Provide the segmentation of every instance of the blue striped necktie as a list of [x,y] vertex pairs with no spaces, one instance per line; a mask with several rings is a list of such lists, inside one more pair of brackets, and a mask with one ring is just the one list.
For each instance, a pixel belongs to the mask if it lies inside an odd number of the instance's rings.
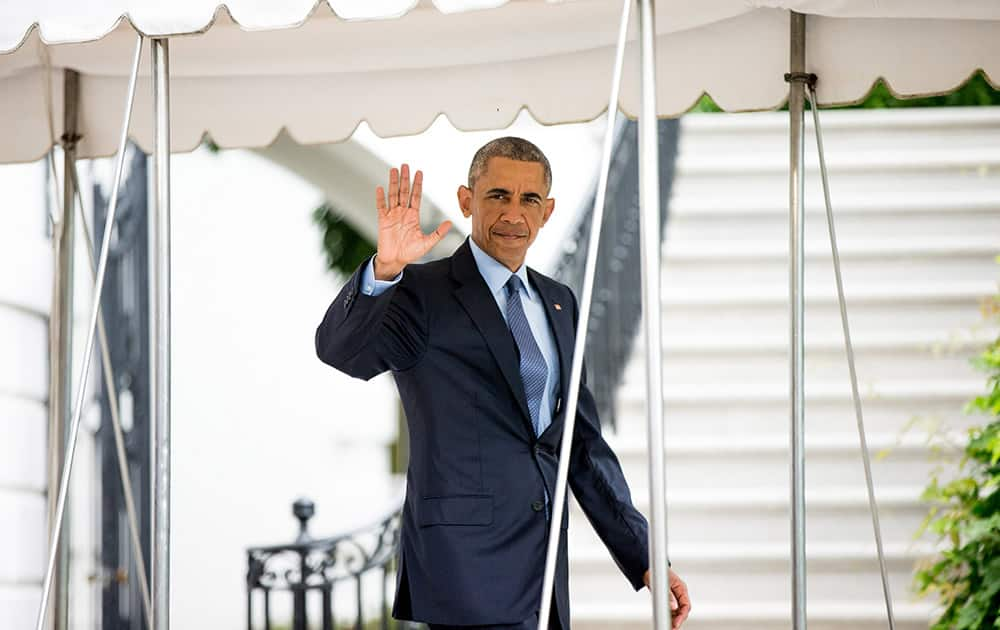
[[507,297],[507,322],[513,335],[520,353],[520,371],[533,427],[537,437],[547,428],[540,426],[540,406],[548,375],[548,367],[532,333],[521,302],[520,290],[523,285],[518,275],[512,275],[505,286]]

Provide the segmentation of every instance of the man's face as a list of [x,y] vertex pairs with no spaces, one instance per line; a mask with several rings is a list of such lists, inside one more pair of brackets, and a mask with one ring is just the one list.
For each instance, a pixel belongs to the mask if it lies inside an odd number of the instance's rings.
[[513,271],[523,263],[527,250],[553,211],[555,200],[547,197],[548,193],[542,163],[495,157],[489,160],[485,169],[474,183],[474,190],[462,185],[457,192],[463,215],[472,219],[472,237],[484,251]]

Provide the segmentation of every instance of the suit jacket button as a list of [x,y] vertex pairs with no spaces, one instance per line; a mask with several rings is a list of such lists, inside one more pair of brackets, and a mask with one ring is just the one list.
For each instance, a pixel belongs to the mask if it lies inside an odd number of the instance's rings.
[[535,500],[537,501],[532,502],[531,506],[534,511],[539,512],[543,510],[544,506],[543,501],[539,501]]

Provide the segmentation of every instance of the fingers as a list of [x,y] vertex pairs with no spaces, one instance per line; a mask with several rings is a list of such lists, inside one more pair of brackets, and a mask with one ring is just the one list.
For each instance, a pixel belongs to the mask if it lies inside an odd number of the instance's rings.
[[444,237],[451,228],[452,224],[451,220],[446,220],[439,225],[437,229],[428,236],[429,238],[433,239],[431,246],[432,247]]
[[425,253],[435,246],[451,228],[452,224],[451,220],[446,220],[439,225],[433,232],[424,236]]
[[423,176],[422,171],[417,170],[414,176],[411,201],[409,205],[415,209],[419,210],[422,196],[422,182]]
[[376,205],[377,209],[380,214],[385,213],[387,210],[385,194],[385,190],[380,185],[376,189]]
[[408,164],[404,163],[401,168],[400,179],[399,206],[404,207],[409,207],[410,197],[410,176]]
[[399,171],[395,168],[390,169],[389,193],[388,200],[388,208],[391,209],[398,207],[399,203]]
[[404,163],[400,169],[392,168],[390,174],[388,197],[383,204],[378,201],[378,196],[381,186],[377,190],[377,205],[380,210],[389,210],[399,207],[412,207],[419,210],[422,194],[422,172],[417,170],[414,177],[411,191],[410,172],[409,165]]
[[675,592],[678,603],[678,607],[674,614],[674,620],[673,627],[678,628],[686,620],[690,613],[691,609],[691,604],[686,585],[683,581],[678,580],[678,583],[673,586],[672,593],[673,596]]

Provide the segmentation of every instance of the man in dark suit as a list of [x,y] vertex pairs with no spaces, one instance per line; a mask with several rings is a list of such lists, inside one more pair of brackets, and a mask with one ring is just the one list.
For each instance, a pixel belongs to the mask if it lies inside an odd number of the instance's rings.
[[[423,174],[417,170],[411,186],[408,165],[390,171],[388,198],[381,186],[375,191],[379,225],[377,253],[359,268],[331,304],[316,332],[316,353],[326,363],[354,377],[366,379],[391,369],[407,418],[411,446],[393,617],[428,622],[432,628],[471,627],[531,630],[537,627],[550,515],[578,315],[577,301],[569,288],[523,265],[527,250],[554,210],[549,163],[541,151],[527,140],[509,137],[492,141],[478,151],[470,167],[468,186],[460,186],[457,197],[464,216],[472,219],[472,235],[448,258],[416,265],[450,228],[448,220],[426,236],[418,224]],[[634,507],[617,458],[602,437],[595,402],[584,381],[581,385],[569,469],[569,484],[584,513],[635,590],[649,585],[647,521]],[[568,508],[563,508],[550,628],[569,630],[567,543]],[[685,583],[670,569],[670,597],[677,629],[691,608]]]

